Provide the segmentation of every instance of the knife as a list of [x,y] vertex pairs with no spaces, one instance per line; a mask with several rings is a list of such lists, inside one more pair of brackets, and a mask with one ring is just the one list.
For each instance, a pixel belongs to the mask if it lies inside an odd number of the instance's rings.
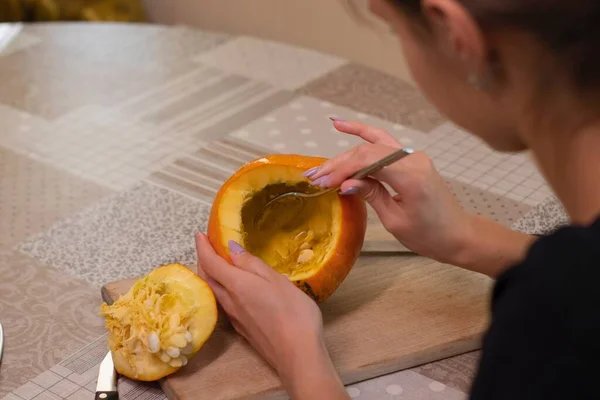
[[4,345],[4,334],[2,325],[0,322],[0,365],[2,362]]
[[95,396],[95,400],[118,400],[119,398],[117,387],[117,374],[114,367],[112,356],[110,350],[103,360],[100,365]]

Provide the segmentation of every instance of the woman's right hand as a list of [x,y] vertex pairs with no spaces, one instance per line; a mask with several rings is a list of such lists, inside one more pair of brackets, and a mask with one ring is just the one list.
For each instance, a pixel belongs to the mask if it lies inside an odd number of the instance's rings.
[[[376,212],[384,227],[408,248],[417,253],[444,262],[458,264],[469,233],[471,216],[462,209],[450,191],[428,156],[421,152],[416,152],[373,174],[371,178],[360,180],[348,179],[353,173],[402,147],[400,143],[386,131],[357,122],[334,120],[334,126],[338,131],[361,137],[366,142],[327,161],[316,170],[309,170],[305,174],[313,183],[326,187],[335,187],[341,185],[342,193],[360,193]],[[382,183],[386,183],[396,193],[390,193]]]

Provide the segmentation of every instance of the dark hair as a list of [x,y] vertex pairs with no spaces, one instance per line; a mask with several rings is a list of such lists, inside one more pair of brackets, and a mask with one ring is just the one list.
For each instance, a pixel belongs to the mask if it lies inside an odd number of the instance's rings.
[[[516,28],[533,35],[555,55],[558,62],[565,68],[577,87],[586,90],[593,86],[596,90],[600,84],[600,0],[458,0],[478,22],[482,28]],[[422,16],[421,0],[387,0],[415,18]]]

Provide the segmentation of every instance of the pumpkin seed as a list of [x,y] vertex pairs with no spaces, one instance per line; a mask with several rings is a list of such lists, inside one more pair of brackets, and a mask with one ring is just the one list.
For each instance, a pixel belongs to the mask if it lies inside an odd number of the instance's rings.
[[160,349],[160,343],[158,335],[156,332],[151,332],[148,336],[148,348],[151,354],[152,353],[157,353]]
[[180,353],[180,352],[179,348],[175,347],[168,347],[166,350],[166,352],[171,358],[175,358],[179,357]]
[[301,232],[297,234],[294,238],[295,241],[300,241],[306,239],[307,233],[306,231],[301,231]]
[[314,252],[313,251],[309,249],[304,249],[306,250],[302,250],[299,255],[297,261],[299,263],[304,263],[308,261],[314,256]]
[[159,354],[159,358],[162,362],[167,363],[171,360],[171,356],[170,358],[165,352],[160,352]]
[[179,357],[177,358],[173,358],[170,362],[169,360],[169,365],[172,367],[177,368],[181,367],[183,365],[182,361]]
[[176,334],[172,336],[171,335],[170,341],[172,345],[178,348],[182,348],[186,346],[187,342],[187,341],[184,334]]

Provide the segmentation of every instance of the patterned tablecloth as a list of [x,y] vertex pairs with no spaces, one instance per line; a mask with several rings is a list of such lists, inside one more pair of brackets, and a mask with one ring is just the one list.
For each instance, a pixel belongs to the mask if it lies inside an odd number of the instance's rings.
[[[235,37],[177,27],[62,24],[54,25],[0,25],[0,301],[0,321],[5,327],[6,347],[0,371],[0,399],[92,399],[98,362],[106,350],[105,331],[97,310],[100,304],[99,286],[109,281],[138,275],[168,261],[195,262],[192,233],[205,229],[209,206],[222,181],[244,162],[269,152],[293,152],[329,157],[358,143],[356,139],[334,132],[328,116],[356,119],[388,129],[405,144],[428,152],[462,205],[472,211],[487,215],[506,225],[530,232],[544,232],[566,221],[564,213],[526,155],[499,155],[440,117],[412,86],[395,78],[330,55],[250,37]],[[478,358],[477,351],[347,387],[351,397],[361,399],[465,399]],[[159,399],[164,397],[159,388],[121,381],[121,396],[126,399]]]

